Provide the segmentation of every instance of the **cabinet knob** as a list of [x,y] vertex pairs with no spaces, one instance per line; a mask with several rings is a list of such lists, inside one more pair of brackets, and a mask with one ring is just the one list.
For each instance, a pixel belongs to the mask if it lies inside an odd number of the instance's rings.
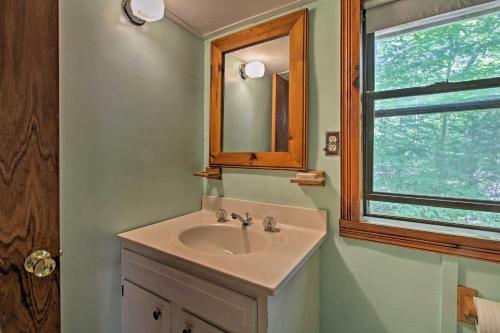
[[153,315],[154,320],[158,320],[160,318],[161,314],[161,312],[159,311],[155,311],[154,310]]
[[182,332],[183,333],[192,333],[192,332],[191,328],[193,327],[191,323],[187,321],[186,320],[185,327]]

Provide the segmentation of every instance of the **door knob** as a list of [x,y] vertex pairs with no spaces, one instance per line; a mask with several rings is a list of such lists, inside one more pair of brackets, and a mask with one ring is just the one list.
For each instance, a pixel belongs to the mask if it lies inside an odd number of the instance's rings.
[[47,251],[43,250],[39,250],[30,254],[26,259],[24,265],[25,270],[30,273],[34,274],[36,277],[41,278],[49,276],[56,268],[56,264],[55,260],[51,258],[51,254]]

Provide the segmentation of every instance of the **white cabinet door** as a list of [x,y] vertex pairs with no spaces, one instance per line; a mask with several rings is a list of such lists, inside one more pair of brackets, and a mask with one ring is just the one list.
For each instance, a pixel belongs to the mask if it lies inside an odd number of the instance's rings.
[[[232,333],[257,333],[257,300],[176,269],[123,248],[122,253],[122,275],[125,280],[131,281],[145,289],[153,291],[157,295],[170,301],[172,307],[176,304],[190,312],[204,318],[218,327]],[[182,329],[178,330],[172,326],[172,333],[182,333]],[[171,323],[175,323],[174,316]]]
[[123,286],[122,311],[122,333],[170,333],[171,316],[170,303],[127,281],[124,281]]
[[174,333],[227,333],[193,315],[179,308],[178,310],[174,312],[174,316],[173,321],[175,322],[174,327]]

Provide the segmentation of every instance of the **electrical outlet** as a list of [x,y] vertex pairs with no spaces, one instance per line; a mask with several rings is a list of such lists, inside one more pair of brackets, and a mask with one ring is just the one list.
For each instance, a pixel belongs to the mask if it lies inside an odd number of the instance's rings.
[[339,131],[335,131],[333,132],[326,132],[326,145],[324,149],[326,157],[327,156],[335,156],[339,155],[340,149],[340,133]]

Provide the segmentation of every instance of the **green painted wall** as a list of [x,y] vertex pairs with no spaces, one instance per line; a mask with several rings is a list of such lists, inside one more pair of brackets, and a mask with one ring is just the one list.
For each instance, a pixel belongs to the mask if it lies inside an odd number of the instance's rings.
[[272,76],[266,74],[263,78],[253,79],[249,78],[245,80],[241,78],[239,71],[240,65],[244,63],[234,56],[225,55],[224,72],[224,138],[223,147],[229,151],[241,151],[248,152],[271,151],[272,111]]
[[121,12],[119,0],[63,0],[61,4],[61,206],[61,238],[64,255],[62,259],[62,323],[64,332],[120,332],[120,243],[114,234],[199,209],[203,182],[190,174],[203,167],[203,42],[169,20],[165,20],[138,28],[126,22]]
[[455,323],[455,291],[458,283],[479,289],[482,296],[500,301],[500,265],[339,238],[338,233],[340,169],[339,158],[325,158],[321,151],[325,130],[339,129],[339,54],[340,0],[320,0],[311,6],[310,45],[310,98],[309,159],[311,169],[326,170],[328,179],[326,188],[301,188],[289,183],[291,172],[225,169],[222,182],[208,181],[203,191],[201,180],[191,176],[191,171],[201,169],[207,157],[208,133],[209,42],[204,43],[167,20],[137,28],[126,23],[115,0],[61,1],[61,238],[64,255],[62,259],[62,316],[64,332],[120,332],[119,242],[114,234],[199,209],[201,192],[267,202],[329,209],[330,236],[321,249],[321,333],[456,333],[470,333],[475,331]]
[[[289,183],[292,172],[234,169],[224,169],[222,181],[207,181],[205,193],[224,195],[229,197],[300,206],[324,208],[329,212],[329,237],[321,249],[321,333],[436,333],[475,332],[470,328],[457,324],[455,318],[456,287],[458,283],[477,288],[484,297],[500,300],[500,265],[486,263],[367,242],[339,238],[337,224],[340,206],[340,162],[338,158],[326,158],[322,151],[325,131],[340,129],[340,0],[320,0],[310,6],[310,42],[309,165],[311,169],[325,170],[328,175],[326,188],[303,188]],[[209,53],[210,41],[206,41],[205,49],[205,157],[208,153]]]

